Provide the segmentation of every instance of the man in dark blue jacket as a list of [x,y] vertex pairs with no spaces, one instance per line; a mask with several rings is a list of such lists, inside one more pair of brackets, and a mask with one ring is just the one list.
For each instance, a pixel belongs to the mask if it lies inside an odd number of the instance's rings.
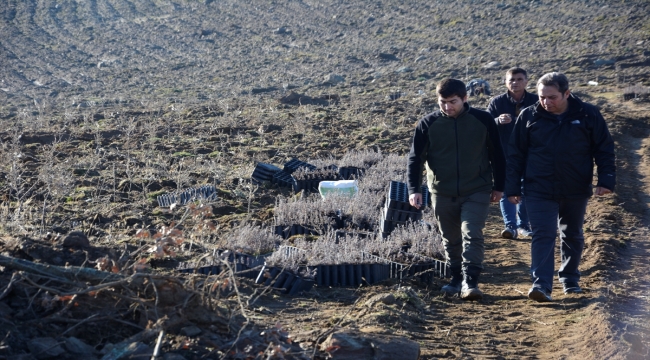
[[[588,198],[594,193],[599,196],[613,192],[615,185],[615,164],[614,143],[603,118],[597,108],[582,101],[570,93],[568,80],[564,74],[554,72],[546,74],[538,80],[537,86],[539,102],[523,111],[518,118],[509,142],[505,193],[510,202],[517,205],[522,195],[522,175],[524,184],[523,194],[526,198],[527,210],[533,233],[531,248],[531,274],[533,283],[528,295],[530,299],[540,302],[550,302],[554,272],[554,255],[555,241],[559,225],[561,244],[561,265],[559,271],[559,278],[565,294],[583,292],[579,285],[580,273],[578,269],[584,247],[583,224]],[[597,184],[594,192],[592,188],[594,160],[597,166]]]
[[[509,139],[514,127],[515,121],[523,109],[536,103],[537,101],[537,96],[526,91],[526,87],[528,83],[527,71],[519,67],[514,67],[507,70],[506,75],[505,83],[508,90],[507,92],[493,98],[488,105],[487,110],[492,116],[497,124],[503,149],[507,152]],[[505,228],[500,235],[504,238],[516,239],[518,235],[527,236],[532,236],[525,207],[525,202],[523,197],[518,205],[510,204],[505,195],[500,201],[500,206],[505,225]]]
[[502,196],[505,173],[505,160],[496,125],[489,113],[469,106],[465,83],[456,79],[446,79],[437,85],[436,91],[440,110],[427,115],[418,122],[408,159],[407,175],[410,205],[419,208],[422,204],[421,187],[424,169],[426,168],[428,186],[431,193],[432,205],[442,238],[452,277],[450,283],[441,289],[446,294],[459,294],[463,300],[480,300],[483,295],[478,286],[478,280],[483,268],[484,252],[483,230],[488,213],[490,202],[497,202]]

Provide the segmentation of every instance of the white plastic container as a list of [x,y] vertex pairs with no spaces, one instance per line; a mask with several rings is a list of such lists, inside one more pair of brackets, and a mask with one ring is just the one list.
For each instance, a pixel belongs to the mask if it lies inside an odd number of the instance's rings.
[[355,196],[358,192],[357,180],[341,180],[339,181],[321,181],[319,184],[319,192],[324,200],[329,194],[337,194],[345,196],[351,197]]

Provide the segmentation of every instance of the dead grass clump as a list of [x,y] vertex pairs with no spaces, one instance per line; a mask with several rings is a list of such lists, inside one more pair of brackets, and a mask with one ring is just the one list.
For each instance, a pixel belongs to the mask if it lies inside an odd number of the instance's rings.
[[275,250],[280,244],[282,240],[279,236],[272,233],[268,228],[264,228],[260,226],[255,226],[250,224],[246,224],[232,230],[226,235],[224,240],[226,248],[246,254],[255,256],[269,253]]
[[423,255],[431,258],[444,259],[444,248],[442,242],[442,237],[438,231],[437,224],[432,212],[429,211],[424,214],[422,221],[408,223],[404,226],[400,226],[393,230],[389,236],[392,241],[398,243],[408,246],[408,253]]

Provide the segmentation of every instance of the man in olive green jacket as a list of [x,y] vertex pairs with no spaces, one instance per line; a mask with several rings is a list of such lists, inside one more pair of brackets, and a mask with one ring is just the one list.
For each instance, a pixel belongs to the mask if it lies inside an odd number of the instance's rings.
[[436,88],[440,110],[427,115],[418,122],[408,160],[407,177],[411,205],[419,208],[422,204],[420,189],[424,167],[426,167],[428,187],[432,195],[432,205],[442,237],[452,276],[450,284],[443,287],[442,291],[449,293],[460,293],[460,297],[467,300],[480,300],[483,294],[478,288],[478,278],[483,268],[484,248],[483,231],[490,203],[501,200],[505,178],[505,159],[496,125],[491,115],[484,111],[470,107],[467,103],[467,94],[464,82],[454,79],[445,79]]

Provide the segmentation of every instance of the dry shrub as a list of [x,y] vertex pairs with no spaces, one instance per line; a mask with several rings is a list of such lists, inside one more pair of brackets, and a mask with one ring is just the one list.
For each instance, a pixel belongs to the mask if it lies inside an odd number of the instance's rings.
[[431,210],[424,213],[423,220],[418,222],[409,222],[407,225],[398,227],[392,231],[389,237],[393,242],[405,245],[410,245],[408,252],[415,255],[423,255],[428,257],[440,259],[444,258],[444,248],[442,242],[442,238],[438,230],[437,223]]
[[280,244],[282,240],[279,236],[272,233],[269,229],[249,224],[245,224],[229,232],[225,237],[225,243],[227,248],[250,255],[259,255],[269,253],[275,250]]
[[323,228],[323,225],[330,225],[333,221],[332,217],[336,210],[341,208],[342,202],[345,200],[339,197],[339,200],[331,199],[322,200],[319,194],[305,194],[301,197],[292,199],[281,197],[277,198],[274,213],[274,219],[275,225],[288,225],[297,224],[314,228],[316,230]]
[[338,164],[339,167],[356,167],[360,168],[367,169],[384,159],[384,157],[380,150],[375,151],[371,150],[354,150],[346,153],[341,159]]

